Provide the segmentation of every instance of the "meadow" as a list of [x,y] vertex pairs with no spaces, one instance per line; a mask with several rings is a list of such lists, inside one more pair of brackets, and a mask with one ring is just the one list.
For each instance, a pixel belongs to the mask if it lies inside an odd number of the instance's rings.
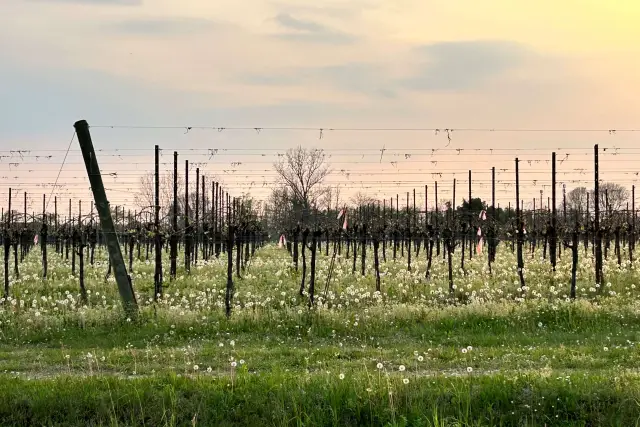
[[82,304],[77,278],[71,274],[70,262],[54,253],[49,256],[49,279],[42,280],[39,250],[32,250],[20,265],[21,277],[11,277],[11,296],[0,305],[0,425],[137,425],[160,426],[194,425],[335,426],[627,426],[640,425],[640,334],[639,271],[627,261],[620,266],[612,255],[604,264],[605,283],[601,289],[594,284],[592,257],[580,252],[576,301],[569,298],[571,263],[569,252],[562,255],[555,274],[540,252],[525,259],[526,288],[522,292],[516,269],[516,258],[509,247],[501,245],[490,275],[485,256],[476,256],[454,274],[456,298],[449,297],[447,261],[435,255],[430,280],[425,280],[425,255],[415,258],[413,271],[407,271],[405,259],[381,261],[382,289],[377,293],[371,261],[365,275],[351,273],[352,260],[339,257],[325,295],[330,257],[318,257],[316,276],[316,307],[309,309],[307,297],[298,295],[301,277],[286,250],[270,245],[259,249],[236,281],[232,317],[225,317],[226,257],[196,263],[189,274],[179,267],[176,280],[170,282],[165,271],[165,295],[154,304],[153,261],[136,258],[131,274],[141,312],[139,319],[125,319],[113,276],[105,281],[106,252],[98,251],[96,265],[84,267],[88,301]]

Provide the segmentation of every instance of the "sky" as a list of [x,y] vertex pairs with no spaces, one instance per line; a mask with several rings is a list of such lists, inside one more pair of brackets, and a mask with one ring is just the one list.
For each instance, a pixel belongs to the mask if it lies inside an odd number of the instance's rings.
[[[602,176],[631,187],[640,155],[640,132],[606,131],[640,128],[640,78],[640,2],[629,0],[576,0],[521,2],[510,0],[351,0],[347,1],[269,0],[0,0],[0,158],[1,192],[29,192],[29,210],[41,210],[42,195],[90,200],[77,140],[72,140],[74,121],[88,120],[103,172],[120,174],[105,178],[111,203],[134,204],[140,175],[152,170],[154,144],[161,146],[163,169],[170,170],[174,149],[186,160],[239,194],[246,191],[265,198],[275,178],[270,167],[287,148],[299,145],[326,150],[334,172],[327,182],[345,187],[345,194],[362,191],[383,199],[440,181],[442,196],[455,176],[464,187],[469,169],[474,169],[474,188],[486,198],[492,165],[500,174],[499,197],[504,205],[513,196],[514,157],[520,157],[527,201],[536,196],[548,175],[551,152],[557,150],[567,188],[592,178],[593,144],[603,146]],[[596,132],[487,132],[480,129],[603,130]],[[71,149],[58,178],[67,147]]]

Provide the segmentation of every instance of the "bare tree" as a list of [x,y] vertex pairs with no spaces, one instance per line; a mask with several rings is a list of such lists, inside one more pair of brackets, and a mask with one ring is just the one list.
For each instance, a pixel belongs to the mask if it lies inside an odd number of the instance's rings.
[[341,189],[339,185],[334,186],[327,186],[324,190],[322,197],[318,201],[319,205],[329,210],[336,210],[341,208]]
[[[619,184],[611,182],[605,182],[600,184],[599,189],[600,197],[599,206],[602,212],[606,212],[607,208],[611,211],[621,210],[626,208],[626,204],[629,199],[629,192],[627,188]],[[587,206],[587,200],[589,200],[590,209],[593,210],[595,199],[594,191],[583,187],[577,187],[569,192],[566,197],[567,205],[567,209],[572,210],[576,210],[580,212],[586,212]]]
[[[586,212],[587,206],[587,200],[589,196],[589,190],[585,187],[577,187],[572,190],[566,194],[566,199],[567,209],[571,211]],[[560,200],[561,205],[563,200]]]
[[271,233],[275,234],[284,231],[283,227],[290,227],[295,221],[295,217],[291,209],[292,202],[287,187],[279,187],[273,189],[265,208],[265,216],[267,219],[267,225],[266,229]]
[[[153,211],[152,209],[155,204],[155,176],[153,171],[141,176],[139,188],[135,196],[135,205],[140,210],[148,210]],[[160,193],[160,206],[161,218],[166,218],[172,216],[173,204],[173,170],[161,172],[159,185]],[[179,172],[177,177],[178,213],[180,219],[185,211],[185,206],[184,193],[185,187],[183,175]],[[189,217],[195,220],[196,185],[194,172],[193,176],[189,176],[194,180],[190,183],[189,200]],[[206,187],[204,205],[210,211],[211,197],[211,182],[212,178],[208,177],[205,179]],[[201,219],[202,217],[202,195],[201,190],[198,198]]]
[[[149,172],[140,177],[140,183],[138,192],[136,193],[135,202],[137,207],[141,210],[151,208],[155,205],[155,176],[153,172]],[[160,183],[159,181],[161,216],[168,215],[173,206],[173,171],[160,172]],[[182,175],[179,173],[177,178],[178,184],[178,204],[179,212],[182,212],[184,207],[184,181]]]
[[364,193],[360,192],[357,192],[351,199],[351,203],[356,207],[362,207],[370,205],[377,205],[377,203],[376,199]]
[[280,161],[274,164],[274,168],[277,174],[282,187],[286,189],[294,212],[301,212],[303,222],[309,214],[311,206],[316,205],[319,199],[323,194],[326,189],[322,187],[322,183],[326,177],[330,174],[330,169],[327,163],[325,154],[322,150],[314,149],[306,149],[298,147],[293,149],[289,149]]
[[[599,185],[600,203],[600,208],[603,212],[607,212],[607,203],[610,211],[614,211],[624,209],[626,209],[626,205],[629,199],[629,192],[627,188],[619,184],[611,182],[604,182]],[[591,190],[591,200],[594,200],[594,192]]]

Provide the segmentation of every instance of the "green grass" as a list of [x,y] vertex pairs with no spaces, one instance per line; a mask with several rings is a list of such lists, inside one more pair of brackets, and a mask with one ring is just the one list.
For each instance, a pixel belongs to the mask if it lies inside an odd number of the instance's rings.
[[[316,311],[306,309],[306,298],[297,297],[299,274],[291,270],[284,252],[265,248],[236,282],[236,303],[231,320],[223,316],[224,259],[198,267],[190,277],[181,271],[158,307],[149,302],[153,267],[140,260],[134,266],[134,280],[142,315],[135,323],[122,318],[115,284],[103,280],[104,266],[87,269],[87,288],[92,292],[88,306],[78,304],[77,279],[69,275],[68,264],[54,254],[50,260],[55,276],[45,282],[38,278],[38,255],[33,253],[21,264],[22,279],[12,279],[12,297],[0,310],[0,425],[134,425],[395,426],[552,426],[640,425],[640,321],[635,268],[607,263],[608,293],[590,292],[589,259],[583,260],[579,300],[567,301],[566,257],[554,276],[543,260],[527,261],[529,291],[523,296],[513,284],[512,253],[503,251],[493,277],[483,271],[484,260],[479,257],[467,263],[473,274],[455,273],[459,294],[468,293],[469,305],[446,305],[437,288],[446,288],[446,264],[435,262],[432,282],[421,280],[423,264],[408,274],[402,261],[384,263],[383,293],[374,297],[372,276],[351,275],[349,260],[340,262],[327,299]],[[324,284],[328,259],[319,259],[319,282]]]
[[301,425],[326,426],[391,425],[395,426],[494,425],[608,425],[631,426],[638,424],[639,383],[637,377],[612,377],[588,374],[558,378],[535,374],[453,377],[413,377],[408,384],[375,372],[363,373],[339,380],[330,375],[299,375],[277,372],[261,375],[241,371],[228,378],[200,376],[189,378],[172,375],[133,379],[126,379],[96,376],[87,378],[61,377],[45,381],[29,381],[18,379],[1,379],[0,418],[5,425],[217,425],[271,425],[278,426]]

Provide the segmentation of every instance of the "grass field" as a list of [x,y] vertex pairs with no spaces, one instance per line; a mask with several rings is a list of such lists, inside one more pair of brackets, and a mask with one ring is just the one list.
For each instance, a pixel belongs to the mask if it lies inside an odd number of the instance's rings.
[[425,263],[423,252],[410,273],[403,258],[383,264],[382,293],[375,293],[375,275],[351,275],[352,260],[339,259],[326,299],[322,297],[330,260],[322,256],[318,261],[317,289],[320,305],[310,312],[306,298],[298,297],[299,279],[286,252],[271,246],[261,249],[236,284],[234,311],[229,321],[224,316],[225,258],[197,265],[189,276],[179,269],[177,281],[165,284],[165,297],[156,306],[152,303],[153,265],[143,260],[135,261],[133,278],[142,314],[136,322],[123,318],[114,281],[104,282],[105,262],[86,268],[89,305],[81,306],[77,278],[70,275],[70,264],[55,254],[50,255],[50,279],[41,280],[39,252],[34,250],[20,266],[21,279],[11,279],[11,298],[0,307],[0,425],[125,425],[380,426],[561,426],[640,425],[640,332],[638,272],[628,263],[618,267],[613,256],[606,263],[604,289],[595,289],[591,258],[581,254],[577,301],[569,301],[570,258],[563,254],[557,273],[551,273],[547,260],[526,258],[527,292],[520,292],[513,253],[503,246],[490,276],[483,256],[464,263],[469,274],[455,271],[456,292],[464,304],[453,304],[448,301],[447,267],[441,257],[435,260],[431,281],[423,280]]

